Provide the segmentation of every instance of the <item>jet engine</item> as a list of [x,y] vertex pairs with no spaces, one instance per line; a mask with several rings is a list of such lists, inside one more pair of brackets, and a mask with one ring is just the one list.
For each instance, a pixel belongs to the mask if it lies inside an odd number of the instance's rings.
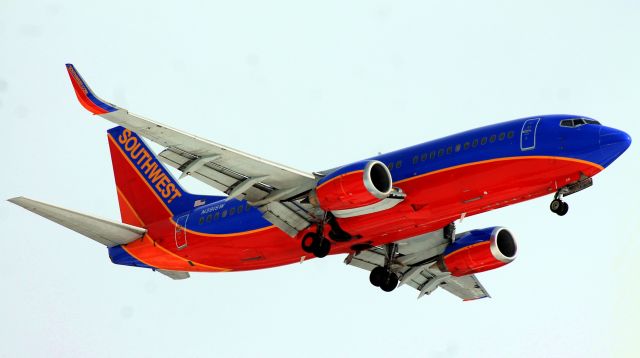
[[488,228],[474,230],[457,235],[455,241],[446,248],[439,263],[440,269],[445,272],[450,272],[452,276],[462,276],[494,269],[512,262],[516,258],[517,250],[517,245],[513,236],[510,231],[502,227],[492,227]]
[[364,161],[339,168],[321,179],[310,196],[311,202],[326,211],[344,210],[357,208],[377,203],[389,196],[392,190],[392,179],[390,171],[382,162],[374,160]]

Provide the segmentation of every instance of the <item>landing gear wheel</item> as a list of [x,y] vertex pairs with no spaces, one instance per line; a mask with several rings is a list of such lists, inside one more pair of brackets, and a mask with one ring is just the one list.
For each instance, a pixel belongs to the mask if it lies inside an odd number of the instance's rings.
[[392,291],[397,287],[398,283],[398,276],[393,272],[387,271],[386,275],[380,285],[380,287],[383,291],[387,292],[391,292]]
[[321,258],[326,257],[329,253],[331,248],[331,244],[329,240],[325,238],[321,238],[321,239],[318,246],[314,249],[313,253],[316,257]]
[[307,233],[303,238],[301,242],[302,250],[308,253],[313,253],[319,245],[320,243],[320,237],[315,233]]
[[370,283],[374,286],[379,287],[386,276],[387,271],[386,271],[384,267],[377,266],[379,267],[376,267],[371,271],[369,279],[370,279]]
[[557,215],[562,216],[566,215],[569,209],[569,205],[565,202],[562,202],[561,208],[558,210]]
[[550,206],[550,210],[560,216],[562,216],[566,215],[569,209],[569,207],[567,203],[559,199],[555,199],[551,202]]

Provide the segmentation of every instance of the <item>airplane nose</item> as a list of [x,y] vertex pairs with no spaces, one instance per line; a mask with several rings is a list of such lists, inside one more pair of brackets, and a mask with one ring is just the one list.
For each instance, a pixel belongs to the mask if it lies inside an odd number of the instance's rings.
[[623,131],[608,127],[603,127],[600,129],[599,142],[601,148],[609,146],[614,146],[621,151],[620,153],[624,152],[630,145],[632,140],[628,134]]
[[628,149],[632,141],[631,137],[626,132],[612,128],[603,126],[599,132],[599,144],[602,157],[601,164],[605,167],[612,163],[616,159],[625,151]]

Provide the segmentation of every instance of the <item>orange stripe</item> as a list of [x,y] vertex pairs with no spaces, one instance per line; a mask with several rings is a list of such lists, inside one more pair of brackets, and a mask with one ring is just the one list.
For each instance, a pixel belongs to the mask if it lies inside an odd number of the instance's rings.
[[467,163],[434,171],[404,179],[393,184],[398,184],[410,181],[416,179],[435,174],[465,167],[475,165],[491,163],[491,162],[506,161],[524,159],[551,159],[569,161],[593,166],[597,168],[601,171],[605,168],[593,162],[572,158],[563,157],[555,156],[517,156],[515,157],[509,157],[493,159],[482,161]]
[[[149,184],[146,179],[142,175],[137,167],[131,162],[130,158],[126,155],[122,149],[117,143],[113,137],[109,133],[109,140],[113,141],[117,149],[123,154],[127,161],[142,180],[143,183],[147,185],[147,186],[162,205],[166,210],[169,216],[173,216],[171,211],[166,205],[158,196],[156,192]],[[154,156],[152,157],[159,163],[157,164],[162,165],[155,155],[154,153],[149,153]]]
[[341,174],[327,181],[316,187],[316,190],[318,190],[327,184],[331,183],[333,181],[345,176],[358,173],[360,172],[364,172],[364,170],[362,168],[361,170],[357,170]]
[[[154,243],[154,247],[158,248],[166,253],[179,259],[185,262],[189,265],[187,261],[191,261],[194,265],[214,269],[220,271],[230,271],[230,269],[222,268],[211,266],[205,264],[194,262],[196,261],[186,259],[176,254],[165,248],[156,241],[147,233],[146,236]],[[126,245],[120,246],[131,255],[138,260],[150,266],[155,267],[155,266],[146,262],[142,260],[131,252],[131,251],[126,248]],[[140,218],[138,214],[134,208],[130,204],[128,200],[127,201],[123,194],[123,197],[129,206],[131,210],[138,219]],[[120,189],[116,187],[117,191],[120,192]]]
[[[209,237],[225,237],[245,235],[251,234],[276,228],[274,225],[271,225],[266,227],[252,230],[232,233],[226,234],[213,234],[195,231],[189,229],[185,227],[182,227],[188,232],[197,235]],[[172,222],[177,225],[177,223],[171,219],[171,223]]]
[[[182,257],[172,252],[160,245],[157,241],[153,240],[147,232],[146,238],[153,243],[153,246],[146,247],[140,248],[143,250],[148,250],[151,248],[157,248],[164,252],[168,256],[178,259],[179,263],[184,265],[184,267],[180,269],[187,271],[195,271],[189,269],[192,267],[198,267],[205,268],[209,269],[213,271],[231,271],[231,269],[217,267],[211,266],[193,261]],[[128,253],[133,257],[143,263],[149,266],[162,269],[163,267],[142,259],[138,256],[133,253],[126,245],[120,246]],[[189,264],[190,261],[193,265]],[[143,238],[139,240],[145,240]]]
[[119,188],[116,184],[116,188],[119,199],[123,199],[124,203],[134,215],[135,217],[138,221],[140,226],[144,226],[144,222],[140,217],[124,194]]
[[450,253],[443,258],[446,259],[451,256],[456,254],[461,253],[462,250],[470,249],[470,248],[482,245],[489,245],[490,243],[490,241],[485,241],[481,242],[467,246],[455,251]]

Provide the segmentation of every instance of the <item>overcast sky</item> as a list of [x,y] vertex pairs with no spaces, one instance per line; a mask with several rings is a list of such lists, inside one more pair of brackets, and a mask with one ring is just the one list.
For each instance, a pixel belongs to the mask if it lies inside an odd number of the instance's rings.
[[[0,199],[21,195],[116,220],[119,214],[105,131],[112,125],[99,117],[93,117],[78,104],[63,64],[72,62],[102,98],[157,121],[302,170],[321,170],[479,126],[536,114],[572,113],[590,116],[639,138],[640,68],[640,3],[636,1],[321,1],[223,1],[0,1],[0,118],[3,148]],[[0,205],[0,222],[4,229],[0,254],[0,356],[121,357],[391,356],[432,357],[570,357],[637,356],[640,313],[638,218],[638,143],[595,179],[594,187],[567,198],[572,209],[562,218],[548,211],[550,196],[463,220],[459,231],[498,225],[509,227],[519,239],[519,259],[506,267],[477,275],[494,298],[465,303],[442,290],[416,301],[417,291],[405,286],[387,295],[369,284],[367,272],[342,264],[342,255],[253,273],[195,274],[178,283],[151,271],[110,264],[105,247],[6,202]],[[210,188],[188,177],[183,184],[193,192],[214,193]]]

